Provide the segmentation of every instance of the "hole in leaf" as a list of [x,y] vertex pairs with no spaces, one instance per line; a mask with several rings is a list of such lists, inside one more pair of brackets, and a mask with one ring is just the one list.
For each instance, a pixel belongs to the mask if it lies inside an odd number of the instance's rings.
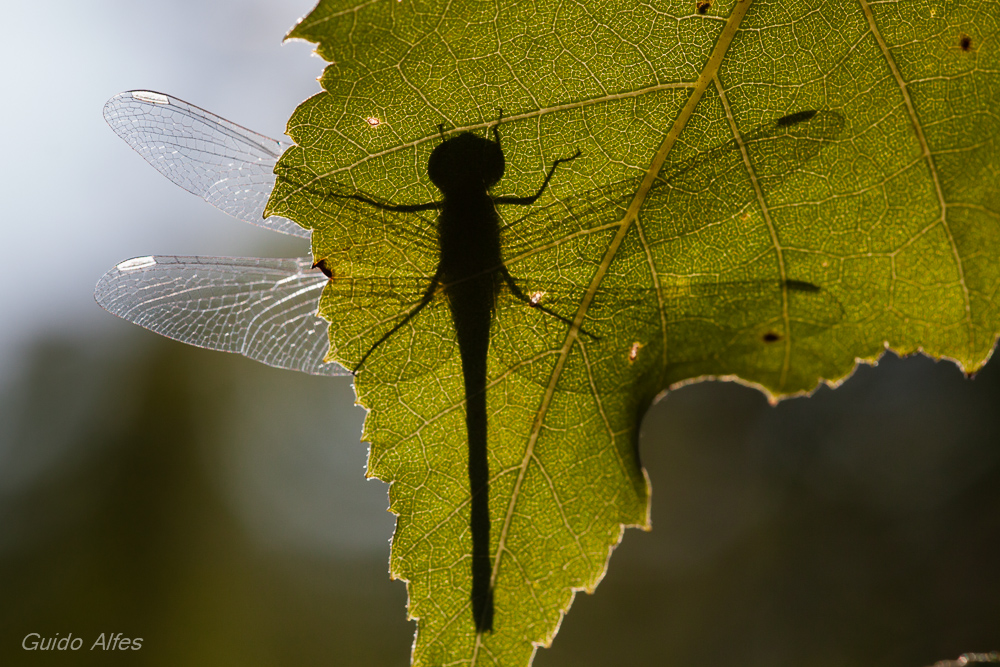
[[762,337],[763,342],[768,343],[772,343],[781,340],[781,335],[778,333],[773,331],[769,331],[764,333]]

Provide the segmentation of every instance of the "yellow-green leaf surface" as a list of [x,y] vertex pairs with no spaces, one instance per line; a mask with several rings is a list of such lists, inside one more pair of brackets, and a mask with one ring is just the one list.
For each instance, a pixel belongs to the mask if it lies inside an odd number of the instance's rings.
[[[507,173],[493,194],[523,196],[537,191],[551,162],[580,150],[582,157],[559,167],[546,193],[530,210],[505,206],[504,260],[517,281],[575,324],[571,326],[514,300],[500,301],[491,333],[488,388],[491,548],[497,607],[493,632],[476,634],[470,611],[469,489],[461,366],[446,297],[439,297],[367,358],[356,380],[357,400],[370,410],[363,437],[371,443],[369,474],[391,483],[391,509],[399,515],[390,572],[408,582],[411,616],[419,620],[413,663],[528,665],[537,647],[550,643],[577,590],[594,590],[626,526],[649,527],[649,486],[637,456],[638,423],[657,392],[701,376],[733,376],[780,397],[845,377],[857,362],[890,348],[952,358],[971,373],[986,361],[997,334],[1000,243],[1000,62],[997,45],[1000,3],[955,0],[874,3],[809,0],[699,2],[453,2],[322,1],[290,34],[314,42],[329,64],[321,80],[325,91],[300,105],[288,125],[297,146],[283,156],[269,210],[313,229],[313,253],[334,275],[322,298],[321,314],[331,322],[331,358],[350,367],[419,301],[436,268],[434,215],[392,214],[336,195],[361,191],[385,202],[419,203],[441,198],[425,174],[428,155],[443,139],[468,130],[485,136],[500,114]],[[815,110],[801,123],[778,124],[779,117]]]

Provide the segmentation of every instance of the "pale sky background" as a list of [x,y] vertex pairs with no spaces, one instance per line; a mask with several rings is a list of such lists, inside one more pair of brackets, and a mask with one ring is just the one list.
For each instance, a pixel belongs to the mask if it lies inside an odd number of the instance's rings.
[[0,320],[0,381],[9,374],[19,346],[42,329],[70,326],[82,332],[105,332],[120,325],[93,302],[93,287],[102,274],[121,260],[146,254],[243,255],[249,254],[304,255],[309,251],[306,242],[289,242],[278,235],[234,220],[166,180],[119,139],[102,119],[104,101],[123,90],[145,88],[170,94],[264,134],[282,138],[286,121],[297,104],[316,92],[324,61],[312,55],[312,45],[297,40],[282,44],[283,35],[314,5],[314,0],[173,0],[167,3],[130,0],[56,0],[47,4],[44,16],[31,3],[13,3],[5,7],[0,44],[0,84],[5,94],[0,119],[9,130],[7,157],[2,163],[4,252],[0,272],[0,297],[5,315]]
[[[0,122],[9,129],[7,157],[0,165],[3,200],[3,261],[0,265],[0,390],[15,381],[28,344],[53,332],[80,339],[98,350],[119,339],[124,350],[153,336],[107,313],[94,302],[93,289],[102,274],[122,260],[145,255],[303,256],[309,253],[308,243],[237,221],[176,186],[150,167],[107,126],[101,113],[105,101],[121,91],[146,88],[175,96],[266,135],[281,139],[289,116],[298,104],[320,90],[317,80],[325,64],[305,41],[281,42],[289,29],[314,6],[316,0],[55,0],[46,4],[44,15],[29,3],[9,3],[0,30]],[[243,415],[231,426],[239,441],[224,467],[232,473],[222,481],[234,508],[264,547],[378,551],[386,559],[394,519],[387,512],[386,486],[363,478],[367,447],[359,442],[363,410],[355,407],[349,378],[321,379],[287,372],[276,377],[268,396],[238,396]],[[15,493],[79,447],[72,435],[72,406],[54,402],[49,412],[67,434],[51,443],[12,443],[0,423],[0,498]],[[17,409],[9,402],[0,415]]]

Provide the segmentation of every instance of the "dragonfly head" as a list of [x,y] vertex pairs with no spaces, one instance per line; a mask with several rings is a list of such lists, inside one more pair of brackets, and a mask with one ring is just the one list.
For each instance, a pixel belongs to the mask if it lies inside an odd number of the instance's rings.
[[459,195],[474,192],[484,192],[497,183],[502,178],[505,168],[505,162],[503,152],[499,142],[483,138],[471,133],[463,133],[444,141],[435,148],[428,161],[428,174],[432,182],[446,195]]

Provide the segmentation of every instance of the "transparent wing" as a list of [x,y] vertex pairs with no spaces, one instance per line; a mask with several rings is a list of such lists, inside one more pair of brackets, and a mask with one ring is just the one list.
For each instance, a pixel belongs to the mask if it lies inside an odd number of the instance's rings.
[[[663,237],[684,234],[737,215],[755,199],[746,187],[746,158],[753,164],[755,178],[765,196],[779,188],[791,176],[802,170],[820,151],[829,146],[842,132],[845,120],[841,114],[827,110],[807,110],[785,116],[752,129],[739,141],[727,141],[689,159],[665,164],[646,196],[640,218],[658,210],[662,223],[656,228],[647,230],[650,243],[655,245]],[[615,228],[624,215],[643,179],[636,177],[591,190],[579,192],[543,206],[533,206],[520,217],[513,207],[501,207],[510,220],[502,229],[505,246],[505,261],[516,261],[516,257],[558,245],[564,240],[606,233]],[[629,251],[623,247],[619,256]]]
[[420,274],[432,272],[438,261],[437,212],[392,211],[384,207],[397,204],[345,184],[332,177],[316,173],[306,168],[283,165],[278,168],[277,179],[280,194],[276,201],[300,211],[310,211],[313,215],[312,224],[322,225],[324,245],[313,251],[329,250],[337,262],[368,264],[374,267],[412,264],[415,259],[417,265],[408,269]]
[[[669,327],[692,321],[704,321],[730,333],[751,334],[753,339],[769,344],[778,340],[769,335],[781,320],[783,304],[790,299],[798,305],[795,315],[800,336],[808,331],[810,335],[824,331],[842,320],[844,314],[841,304],[830,292],[815,284],[797,280],[750,280],[724,281],[711,276],[671,283],[668,276],[660,276],[660,288],[597,288],[581,325],[586,333],[599,340],[615,341],[621,338],[623,327],[616,319],[628,321],[628,334],[651,337],[663,324]],[[519,289],[536,303],[549,309],[560,318],[572,319],[584,297],[585,288],[565,283],[516,280]],[[511,296],[498,303],[498,310],[505,308],[521,309],[516,316],[522,322],[533,318],[549,327],[566,328],[557,318],[534,309]]]
[[[649,375],[676,379],[706,375],[733,374],[780,379],[787,349],[793,371],[803,359],[811,358],[826,339],[823,335],[843,319],[843,308],[833,294],[817,285],[797,280],[714,281],[709,279],[670,285],[662,275],[660,289],[600,288],[595,291],[581,324],[580,345],[587,355],[559,376],[559,389],[589,393],[594,387],[611,392],[624,390],[629,383]],[[499,308],[489,350],[502,361],[501,368],[509,369],[543,386],[552,381],[553,366],[567,339],[567,320],[575,317],[585,291],[578,287],[518,281],[520,289],[553,314],[506,299],[507,308]]]
[[104,105],[104,117],[113,130],[154,167],[173,182],[204,199],[226,213],[246,222],[287,234],[308,238],[311,232],[285,218],[274,216],[263,218],[263,213],[275,181],[273,166],[290,144],[266,137],[173,97],[150,91],[127,91],[114,96]]
[[329,346],[328,323],[317,315],[318,302],[328,278],[312,267],[309,258],[291,259],[148,256],[122,262],[103,276],[96,286],[95,297],[98,303],[112,314],[173,339],[209,349],[238,353],[269,365],[321,375],[346,375],[350,373],[339,365],[323,361]]
[[[843,319],[843,309],[835,297],[818,285],[796,280],[751,280],[725,281],[711,276],[671,283],[662,275],[660,288],[599,288],[591,297],[580,335],[591,359],[628,360],[635,344],[643,348],[642,363],[695,364],[728,355],[755,355],[785,338],[786,303],[796,346],[833,327]],[[333,275],[324,289],[323,303],[336,318],[336,333],[333,337],[338,356],[353,368],[380,341],[376,354],[399,360],[397,379],[407,379],[429,371],[449,357],[457,346],[447,296],[455,284],[440,283],[433,299],[416,313],[431,278],[354,278]],[[565,341],[568,330],[585,295],[587,288],[568,281],[515,280],[516,292],[506,284],[498,285],[490,352],[504,363],[499,367],[527,375],[544,385],[550,378],[546,361],[551,360]],[[665,354],[661,347],[669,340],[670,350]],[[572,386],[563,380],[560,387]]]

